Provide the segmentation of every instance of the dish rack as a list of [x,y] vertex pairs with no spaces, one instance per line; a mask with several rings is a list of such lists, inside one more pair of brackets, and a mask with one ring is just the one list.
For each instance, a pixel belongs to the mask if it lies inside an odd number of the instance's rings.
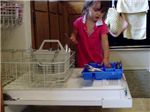
[[[2,59],[1,65],[2,81],[2,85],[3,87],[9,84],[9,89],[26,89],[45,88],[50,88],[54,86],[52,85],[59,84],[66,82],[74,68],[75,57],[75,53],[74,51],[66,52],[58,40],[44,40],[41,46],[37,51],[35,48],[33,54],[30,50],[26,50],[18,49],[19,50],[9,49],[1,50],[1,61]],[[42,47],[43,47],[45,42],[58,42],[58,44],[61,49],[53,50],[52,51],[48,50],[43,50]]]
[[18,26],[22,24],[23,18],[23,7],[24,5],[23,4],[7,1],[2,1],[0,6],[1,8],[0,13],[1,11],[1,25],[0,25],[2,29],[13,28]]

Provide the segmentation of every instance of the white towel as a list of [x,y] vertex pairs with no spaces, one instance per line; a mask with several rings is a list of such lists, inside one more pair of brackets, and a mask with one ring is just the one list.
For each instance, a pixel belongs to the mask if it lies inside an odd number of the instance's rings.
[[137,40],[141,40],[146,39],[146,31],[147,21],[147,17],[146,12],[142,12],[140,13],[122,13],[122,17],[128,22],[128,26],[126,30],[125,29],[123,33],[124,37],[124,38]]
[[121,13],[134,13],[143,12],[149,10],[148,1],[149,0],[118,0],[117,5],[117,11]]
[[124,38],[137,40],[141,40],[146,39],[146,33],[147,19],[147,15],[146,13],[149,8],[148,4],[148,0],[118,0],[117,5],[117,11],[121,13],[122,13],[123,18],[128,22],[128,26],[126,30],[125,29],[123,33],[124,37]]

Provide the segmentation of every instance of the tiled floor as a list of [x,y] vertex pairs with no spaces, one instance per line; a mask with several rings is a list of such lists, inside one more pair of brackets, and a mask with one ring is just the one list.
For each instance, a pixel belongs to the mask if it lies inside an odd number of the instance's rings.
[[146,70],[126,70],[125,72],[124,70],[125,75],[130,91],[133,98],[150,98],[150,72],[149,72]]
[[133,98],[133,104],[132,108],[119,108],[121,109],[117,108],[104,108],[97,106],[29,106],[22,112],[150,112],[150,98]]

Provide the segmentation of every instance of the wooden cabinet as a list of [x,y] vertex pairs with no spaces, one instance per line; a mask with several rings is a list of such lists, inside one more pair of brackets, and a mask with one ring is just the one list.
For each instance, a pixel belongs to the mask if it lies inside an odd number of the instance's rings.
[[[32,25],[32,42],[33,48],[38,49],[45,38],[46,39],[55,39],[60,40],[60,30],[62,33],[62,30],[60,28],[62,28],[63,24],[62,19],[63,19],[62,14],[62,4],[58,2],[39,1],[38,1],[32,1],[31,4],[31,13],[32,17],[31,21]],[[43,48],[49,49],[51,47],[55,47],[56,49],[56,43],[52,44],[48,44]],[[61,27],[60,27],[59,23],[61,22]]]
[[63,14],[63,6],[62,2],[59,2],[58,5],[58,12],[59,14]]
[[[49,23],[49,19],[48,15],[50,15],[46,12],[41,12],[35,11],[35,15],[36,19],[34,20],[35,30],[35,39],[36,43],[35,46],[36,44],[35,48],[39,48],[41,44],[43,41],[43,40],[48,39],[50,39],[50,35],[49,31],[50,33]],[[45,48],[50,48],[50,45],[46,45],[46,46],[43,47]]]
[[59,36],[60,38],[59,39],[62,45],[63,45],[64,47],[65,43],[64,37],[65,39],[64,35],[65,37],[64,32],[65,34],[64,25],[64,19],[63,15],[58,15],[59,21],[59,30],[60,28],[59,33],[60,35]]
[[33,5],[34,5],[34,10],[44,11],[48,11],[48,3],[47,5],[48,1],[44,0],[40,1],[35,1]]
[[[60,31],[59,27],[59,23],[58,19],[59,21],[58,14],[56,14],[50,13],[50,31],[51,39],[61,40],[59,38],[59,29]],[[51,43],[51,47],[54,49],[58,48],[57,47],[57,43]]]
[[56,2],[52,1],[52,3],[50,0],[49,5],[49,12],[56,13],[58,13],[58,2]]
[[50,20],[50,29],[51,35],[51,39],[58,39],[59,41],[59,27],[58,14],[56,14],[50,13],[50,18],[49,16]]

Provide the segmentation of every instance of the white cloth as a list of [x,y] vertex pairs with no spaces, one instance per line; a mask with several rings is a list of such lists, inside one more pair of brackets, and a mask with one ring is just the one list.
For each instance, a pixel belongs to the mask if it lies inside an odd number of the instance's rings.
[[117,11],[121,13],[134,13],[143,12],[149,10],[148,1],[149,0],[118,0],[117,5]]
[[126,30],[125,29],[123,33],[124,37],[124,38],[137,40],[141,40],[146,39],[146,31],[147,21],[147,17],[146,12],[143,12],[139,13],[135,13],[137,14],[133,13],[122,13],[122,17],[128,22],[128,26]]
[[121,13],[122,13],[123,18],[128,22],[128,26],[126,30],[125,29],[123,33],[124,37],[124,38],[137,40],[141,40],[146,39],[146,35],[147,19],[147,15],[146,13],[149,8],[148,4],[148,0],[118,0],[117,5],[117,11]]

